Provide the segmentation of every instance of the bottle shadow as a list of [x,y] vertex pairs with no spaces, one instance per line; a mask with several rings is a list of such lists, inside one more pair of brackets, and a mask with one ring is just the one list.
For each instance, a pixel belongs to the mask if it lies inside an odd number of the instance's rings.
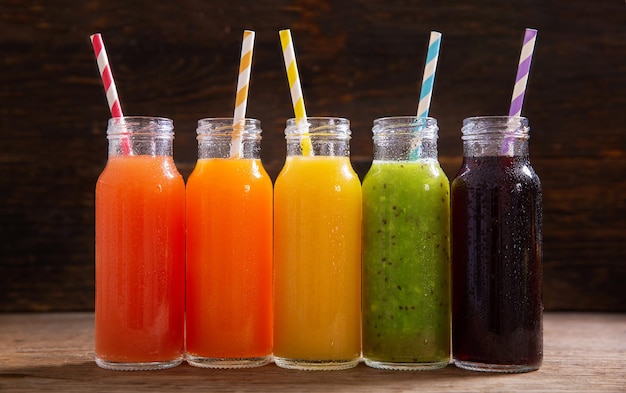
[[90,387],[106,387],[107,392],[122,391],[167,391],[177,389],[204,388],[214,391],[318,391],[359,390],[363,389],[371,391],[405,391],[409,390],[432,391],[433,387],[455,386],[462,387],[464,380],[471,379],[473,385],[477,378],[493,378],[503,374],[478,373],[462,370],[450,365],[442,369],[430,371],[394,371],[373,369],[361,363],[355,368],[338,371],[302,371],[282,369],[272,363],[262,367],[242,369],[207,369],[192,367],[185,363],[170,369],[154,371],[114,371],[101,369],[94,362],[65,363],[57,366],[37,366],[0,370],[0,386],[11,390],[31,386],[36,390],[41,390],[45,386],[60,390],[85,390]]

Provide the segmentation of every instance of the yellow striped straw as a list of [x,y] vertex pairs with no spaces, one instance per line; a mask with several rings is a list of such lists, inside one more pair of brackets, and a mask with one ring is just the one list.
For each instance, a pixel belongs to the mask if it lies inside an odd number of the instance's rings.
[[241,157],[242,143],[241,135],[245,126],[245,119],[251,69],[255,32],[248,30],[244,30],[241,54],[234,113],[233,120],[233,133],[231,142],[230,157],[237,158]]
[[302,90],[298,72],[293,43],[290,30],[286,29],[279,32],[283,54],[291,95],[294,112],[297,125],[301,125],[306,127],[306,131],[302,135],[300,144],[303,156],[308,156],[312,155],[312,147],[309,133],[308,132],[308,125]]

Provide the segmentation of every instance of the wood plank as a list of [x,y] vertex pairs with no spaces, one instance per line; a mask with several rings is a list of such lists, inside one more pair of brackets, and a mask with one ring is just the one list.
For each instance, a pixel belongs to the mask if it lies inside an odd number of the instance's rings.
[[434,3],[425,1],[345,0],[340,2],[302,0],[201,2],[189,0],[155,4],[146,0],[93,0],[79,4],[69,0],[37,4],[23,0],[0,2],[0,194],[0,312],[22,310],[89,310],[93,308],[94,185],[106,159],[105,123],[109,115],[88,36],[97,31],[103,32],[125,113],[170,116],[176,125],[175,160],[184,175],[190,174],[196,155],[195,129],[198,118],[232,114],[242,29],[251,28],[257,32],[248,114],[263,121],[262,159],[274,179],[284,159],[283,125],[292,112],[277,34],[279,28],[292,27],[308,111],[312,115],[340,115],[352,120],[352,156],[362,176],[372,156],[371,128],[374,118],[415,112],[429,29],[444,33],[431,113],[440,123],[439,149],[443,168],[452,179],[461,161],[460,125],[465,116],[506,113],[524,27],[540,30],[523,113],[530,117],[532,161],[544,184],[545,305],[551,309],[626,310],[626,292],[618,290],[626,279],[625,256],[626,227],[626,135],[621,114],[626,106],[626,29],[624,2],[601,2],[590,8],[586,0],[564,2],[487,0],[477,4],[461,0]]
[[[40,196],[43,201],[32,207],[28,187],[12,190],[15,199],[11,202],[11,210],[3,214],[5,238],[13,240],[4,244],[1,281],[4,300],[0,305],[6,310],[54,310],[91,309],[93,305],[94,284],[93,257],[93,184],[76,184],[59,186],[59,192]],[[623,202],[626,191],[623,183],[613,183],[610,177],[601,178],[614,194],[607,194],[601,187],[588,187],[590,178],[582,180],[579,176],[567,183],[563,182],[559,171],[546,170],[542,175],[544,191],[544,254],[545,304],[548,309],[593,310],[622,310],[626,308],[626,297],[622,288],[626,272],[626,250],[622,245],[626,224],[626,207]],[[546,162],[566,172],[575,173],[578,164],[573,160],[550,160]],[[67,201],[67,194],[60,188],[73,189],[85,195]],[[609,166],[614,173],[626,169],[626,159]],[[547,166],[541,159],[533,159],[537,167]],[[360,162],[361,167],[367,167],[366,163]],[[73,206],[77,198],[79,205]]]
[[100,391],[105,387],[107,392],[138,391],[154,392],[195,390],[256,392],[261,391],[285,392],[292,391],[326,392],[330,391],[395,392],[465,392],[470,391],[493,392],[614,392],[623,391],[626,379],[626,329],[626,314],[547,313],[544,318],[544,361],[540,370],[531,373],[502,375],[464,371],[451,365],[441,370],[425,372],[402,372],[371,369],[362,364],[353,369],[333,372],[302,372],[280,369],[273,364],[259,368],[239,370],[211,370],[194,368],[185,364],[169,370],[144,372],[115,372],[98,368],[93,361],[93,313],[38,313],[32,314],[0,314],[0,389],[4,391],[25,392],[56,390],[67,392],[83,392]]
[[[626,229],[626,181],[617,179],[621,173],[626,173],[626,160],[612,159],[608,162],[589,159],[543,159],[532,157],[533,164],[541,175],[544,191],[544,302],[547,309],[592,310],[626,310],[626,295],[622,289],[626,274],[626,251],[622,243]],[[62,186],[81,190],[80,205],[73,207],[62,190],[45,197],[46,201],[25,217],[12,211],[5,214],[7,236],[16,240],[5,245],[2,280],[6,301],[0,304],[6,310],[60,310],[93,309],[94,292],[93,247],[93,184],[76,184]],[[21,204],[25,210],[29,208],[28,187],[14,190],[15,199],[11,202],[13,209]],[[441,157],[443,168],[459,168],[460,157]],[[353,161],[363,176],[369,165],[369,161],[364,158]],[[47,215],[46,220],[33,228],[34,234],[30,238],[26,233],[42,213]],[[596,161],[604,168],[607,176],[597,177],[592,167]],[[266,165],[277,172],[283,163],[277,161],[278,165]],[[178,165],[190,172],[194,164]],[[30,258],[24,258],[25,249]],[[594,180],[597,186],[589,186]]]

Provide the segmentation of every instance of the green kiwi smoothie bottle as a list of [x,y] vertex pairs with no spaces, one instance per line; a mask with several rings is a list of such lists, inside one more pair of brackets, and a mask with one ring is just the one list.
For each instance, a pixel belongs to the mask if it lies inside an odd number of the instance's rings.
[[375,119],[373,128],[374,160],[363,182],[362,319],[362,345],[363,357],[367,366],[384,369],[407,370],[434,369],[444,367],[449,363],[451,350],[450,269],[450,232],[449,181],[439,165],[437,154],[437,121],[433,118],[399,117]]

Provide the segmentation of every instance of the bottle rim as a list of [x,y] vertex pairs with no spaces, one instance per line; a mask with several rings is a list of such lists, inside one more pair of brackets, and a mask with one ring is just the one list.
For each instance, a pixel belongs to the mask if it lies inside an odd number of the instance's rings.
[[486,137],[499,138],[513,138],[530,139],[530,129],[528,119],[522,116],[475,116],[463,119],[463,125],[461,129],[462,135],[461,139],[465,141],[473,140]]
[[430,117],[403,116],[394,116],[390,117],[385,117],[374,119],[372,130],[374,137],[390,134],[397,135],[405,135],[431,137],[436,137],[439,129],[436,118]]
[[116,117],[108,119],[107,136],[112,137],[124,135],[142,136],[159,136],[174,137],[174,125],[172,119],[163,117],[145,116],[124,116],[122,117]]
[[308,135],[312,137],[329,137],[350,139],[351,132],[350,127],[350,122],[348,119],[340,117],[307,117],[306,125],[301,122],[297,122],[297,118],[291,118],[287,119],[285,131],[285,137],[289,139],[296,137],[299,138],[305,135]]
[[[198,136],[197,138],[206,137],[232,137],[235,127],[234,118],[230,117],[215,117],[211,118],[205,118],[198,120],[198,125],[196,129]],[[247,137],[260,137],[261,132],[262,132],[260,120],[253,118],[243,118],[244,126],[241,132],[242,136]]]

